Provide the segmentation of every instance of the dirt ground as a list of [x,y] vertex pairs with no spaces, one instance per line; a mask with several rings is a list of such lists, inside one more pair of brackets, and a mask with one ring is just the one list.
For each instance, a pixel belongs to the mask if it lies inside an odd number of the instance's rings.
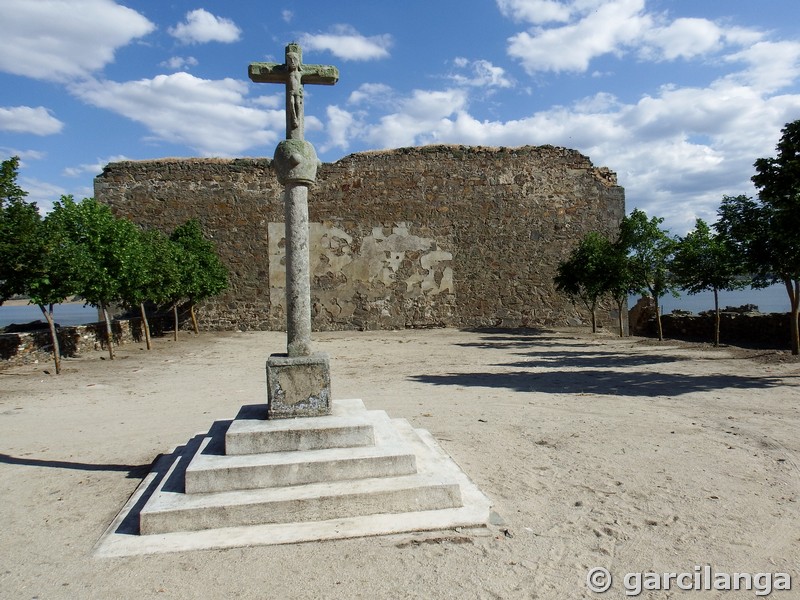
[[[151,353],[136,345],[123,345],[113,363],[100,351],[65,361],[62,376],[48,375],[49,363],[0,369],[0,597],[17,599],[86,598],[529,598],[556,599],[625,597],[624,576],[633,572],[690,572],[708,565],[716,572],[789,573],[795,590],[773,592],[776,598],[800,598],[800,364],[784,354],[596,335],[579,329],[559,331],[470,331],[446,330],[319,333],[316,348],[330,354],[334,398],[362,398],[369,409],[382,409],[428,430],[490,499],[505,523],[475,532],[456,531],[314,543],[100,559],[93,556],[93,547],[157,457],[209,428],[214,421],[233,417],[241,405],[265,402],[264,362],[270,353],[284,351],[285,334],[268,332],[183,335],[179,342],[158,338]],[[674,590],[644,591],[639,598],[754,598],[754,593]],[[587,572],[604,566],[615,578],[611,591],[601,596],[587,589]]]

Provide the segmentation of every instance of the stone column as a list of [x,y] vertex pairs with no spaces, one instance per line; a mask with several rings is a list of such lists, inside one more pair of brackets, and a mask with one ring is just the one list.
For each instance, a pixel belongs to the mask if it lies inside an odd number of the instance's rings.
[[308,232],[309,228],[308,217],[308,186],[304,184],[288,183],[285,190],[286,276],[287,327],[287,351],[289,357],[306,356],[311,355],[311,322],[309,248]]
[[315,182],[318,160],[313,146],[304,140],[290,139],[280,142],[274,154],[274,165],[279,182],[285,186],[284,198],[285,202],[287,354],[272,354],[267,361],[267,418],[287,418],[330,414],[331,399],[328,355],[311,352],[311,321],[308,189]]

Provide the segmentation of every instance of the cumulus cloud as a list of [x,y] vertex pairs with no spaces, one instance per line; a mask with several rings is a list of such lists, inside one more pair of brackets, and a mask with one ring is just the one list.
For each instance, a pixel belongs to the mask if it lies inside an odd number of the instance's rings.
[[728,56],[726,60],[733,63],[744,63],[747,67],[742,71],[731,75],[729,79],[746,85],[750,85],[768,92],[775,92],[795,82],[800,76],[800,42],[792,41],[785,41],[775,42],[763,41]]
[[613,0],[592,8],[576,22],[548,29],[536,27],[529,31],[520,32],[509,39],[508,54],[519,60],[528,73],[540,71],[586,71],[593,58],[611,53],[616,53],[633,46],[652,25],[652,18],[644,13],[644,0]]
[[249,106],[245,98],[248,83],[228,78],[221,80],[208,80],[195,77],[187,73],[180,73],[121,83],[90,81],[73,87],[72,92],[81,99],[95,106],[107,109],[144,125],[151,131],[154,139],[188,146],[204,156],[225,156],[234,155],[251,148],[275,143],[284,124],[283,110],[263,110]]
[[58,200],[62,195],[66,195],[70,193],[66,188],[47,182],[42,181],[38,179],[25,176],[21,176],[19,179],[19,186],[28,193],[25,200],[35,203],[40,213],[45,214],[51,211],[53,206],[54,201]]
[[358,121],[354,114],[337,106],[333,105],[328,107],[326,113],[328,123],[327,130],[327,141],[319,148],[323,153],[333,148],[347,149],[348,148],[351,137],[355,135],[358,128]]
[[467,105],[467,93],[457,88],[439,91],[423,90],[414,90],[411,95],[398,101],[398,110],[380,118],[379,122],[364,129],[365,138],[369,143],[383,147],[397,147],[431,143],[438,141],[442,123],[455,114],[465,109]]
[[[531,24],[530,28],[508,38],[508,54],[519,61],[528,73],[545,72],[587,72],[593,60],[606,55],[621,56],[631,54],[645,61],[662,61],[691,60],[719,53],[726,48],[748,46],[757,42],[764,36],[760,32],[740,27],[726,27],[704,18],[678,18],[671,21],[668,14],[648,11],[643,0],[572,0],[547,9],[548,2],[540,0],[497,0],[501,11],[506,17]],[[557,22],[552,26],[543,26],[547,22]]]
[[680,18],[662,27],[656,26],[642,35],[645,45],[640,53],[644,58],[674,60],[680,58],[688,59],[700,55],[711,53],[721,48],[724,34],[723,30],[715,24],[707,19],[693,18]]
[[393,98],[394,92],[390,86],[382,83],[364,83],[356,90],[349,95],[348,104],[379,105],[385,105],[393,102]]
[[514,80],[507,75],[505,70],[501,67],[493,65],[490,61],[482,60],[470,61],[464,58],[460,57],[455,59],[454,63],[456,67],[467,71],[466,75],[458,73],[449,77],[458,84],[475,87],[490,88],[509,88],[514,86]]
[[117,4],[111,0],[72,0],[68,2],[57,0],[3,0],[3,17],[0,21],[0,70],[17,75],[43,80],[63,82],[88,76],[113,61],[116,50],[127,45],[133,40],[148,35],[156,26],[136,11]]
[[18,133],[29,133],[41,136],[50,135],[58,133],[63,129],[64,123],[52,116],[49,110],[43,107],[15,106],[17,107],[0,107],[0,130]]
[[389,57],[389,48],[393,45],[392,37],[388,34],[367,37],[359,33],[349,25],[336,25],[331,33],[321,34],[303,34],[300,39],[300,43],[305,50],[327,51],[344,60],[364,61],[381,59]]
[[130,160],[126,155],[113,155],[105,158],[99,158],[93,163],[86,163],[71,167],[68,167],[63,170],[63,175],[69,177],[78,177],[84,175],[88,175],[92,177],[96,176],[102,173],[106,165],[112,162],[116,162]]
[[179,70],[192,67],[198,65],[198,60],[192,56],[184,57],[176,56],[160,63],[160,66],[173,70]]
[[570,7],[562,2],[555,0],[497,0],[498,7],[503,15],[518,21],[523,21],[535,24],[550,22],[567,22],[571,13]]
[[214,15],[203,9],[198,9],[187,12],[185,21],[168,30],[170,34],[185,44],[193,44],[213,42],[231,43],[239,40],[241,31],[232,20]]

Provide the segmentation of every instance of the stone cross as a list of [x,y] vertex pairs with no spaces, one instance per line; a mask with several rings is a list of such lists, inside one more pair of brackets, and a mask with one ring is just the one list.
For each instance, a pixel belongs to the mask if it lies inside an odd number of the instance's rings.
[[291,42],[285,49],[285,63],[250,63],[248,71],[249,76],[252,81],[262,83],[277,83],[286,85],[286,139],[304,139],[303,90],[303,84],[312,84],[333,85],[338,81],[339,73],[336,67],[324,65],[302,64],[302,51],[299,45]]
[[338,81],[338,68],[331,66],[302,64],[302,51],[297,43],[286,45],[285,64],[269,63],[250,63],[248,71],[250,79],[255,82],[277,83],[286,85],[286,140],[280,143],[276,150],[274,163],[279,181],[285,185],[286,268],[287,320],[287,350],[289,356],[305,356],[311,354],[311,327],[308,210],[308,187],[315,182],[318,161],[313,146],[304,140],[303,84],[315,84],[332,85]]
[[286,139],[278,143],[273,162],[279,182],[284,184],[286,261],[287,355],[270,355],[267,365],[267,418],[283,418],[324,415],[330,413],[330,379],[327,355],[311,352],[311,319],[308,196],[308,188],[315,182],[318,160],[313,146],[304,139],[304,109],[303,84],[334,85],[339,79],[337,67],[320,65],[303,65],[301,47],[294,42],[286,46],[284,64],[270,63],[251,63],[247,72],[253,82],[278,83],[286,86]]

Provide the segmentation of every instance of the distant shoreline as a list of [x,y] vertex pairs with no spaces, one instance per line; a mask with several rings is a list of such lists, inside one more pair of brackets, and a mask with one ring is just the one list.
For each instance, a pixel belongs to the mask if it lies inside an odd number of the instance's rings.
[[[27,305],[37,306],[34,304],[32,304],[30,300],[24,299],[14,299],[10,300],[6,300],[1,306],[29,306]],[[65,301],[57,304],[61,305],[83,305],[87,303],[81,301]]]

